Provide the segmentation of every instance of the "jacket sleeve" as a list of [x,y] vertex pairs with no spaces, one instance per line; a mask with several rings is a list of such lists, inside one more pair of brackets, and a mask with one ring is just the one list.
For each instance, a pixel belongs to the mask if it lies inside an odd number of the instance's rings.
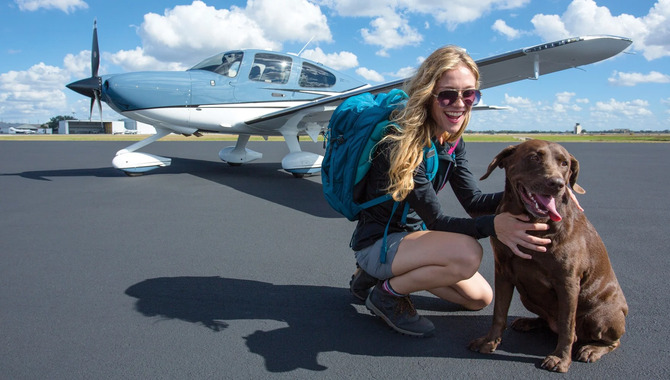
[[424,222],[428,229],[466,234],[477,239],[496,235],[493,223],[495,209],[501,198],[502,193],[490,194],[483,194],[477,186],[474,177],[468,168],[465,153],[464,144],[461,140],[456,150],[456,159],[457,165],[449,180],[456,195],[468,214],[474,218],[462,218],[449,216],[443,213],[436,191],[426,175],[426,167],[424,162],[417,168],[414,178],[414,188],[407,198],[410,206]]

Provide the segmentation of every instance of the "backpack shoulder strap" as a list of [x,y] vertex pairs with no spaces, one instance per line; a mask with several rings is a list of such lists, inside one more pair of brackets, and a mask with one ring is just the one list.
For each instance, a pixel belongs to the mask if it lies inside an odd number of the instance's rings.
[[438,170],[439,161],[437,155],[436,149],[434,144],[431,140],[431,147],[424,147],[424,159],[426,162],[426,173],[427,177],[431,182],[435,177]]
[[461,138],[460,137],[448,151],[448,154],[453,154],[455,150],[458,145],[458,144],[461,140]]

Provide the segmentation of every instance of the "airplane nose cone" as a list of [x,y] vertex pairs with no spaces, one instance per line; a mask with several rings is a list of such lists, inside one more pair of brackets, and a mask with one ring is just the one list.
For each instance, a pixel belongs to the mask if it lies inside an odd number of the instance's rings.
[[91,77],[70,83],[65,86],[78,93],[91,98],[95,97],[94,91],[100,92],[102,85],[101,77],[95,76],[96,77]]

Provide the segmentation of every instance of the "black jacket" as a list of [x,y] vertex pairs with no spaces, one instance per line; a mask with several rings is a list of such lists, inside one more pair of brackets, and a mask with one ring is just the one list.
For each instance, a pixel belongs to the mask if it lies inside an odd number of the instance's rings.
[[[478,188],[475,179],[468,166],[464,141],[460,140],[452,156],[448,154],[449,144],[435,144],[439,160],[438,172],[431,183],[426,176],[426,164],[424,160],[415,171],[414,180],[414,188],[398,208],[394,215],[389,227],[389,233],[421,230],[424,222],[428,230],[434,230],[461,233],[478,239],[489,236],[495,236],[493,221],[495,210],[502,197],[502,193],[484,194]],[[351,241],[351,246],[356,252],[370,245],[382,237],[393,208],[394,201],[390,200],[362,211]],[[378,145],[373,156],[371,167],[364,181],[356,186],[356,201],[361,203],[385,194],[384,190],[388,185],[388,173],[390,165],[388,141]],[[448,181],[460,203],[472,218],[459,218],[449,216],[443,213],[436,195]],[[410,208],[406,224],[400,223],[404,202],[409,202]]]

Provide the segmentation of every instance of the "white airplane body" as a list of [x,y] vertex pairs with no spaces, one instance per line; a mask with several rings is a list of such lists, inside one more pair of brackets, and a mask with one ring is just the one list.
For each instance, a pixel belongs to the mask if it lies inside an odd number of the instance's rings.
[[37,132],[35,130],[27,128],[20,128],[10,127],[9,130],[10,133],[15,134],[36,134]]
[[[325,132],[332,112],[347,97],[366,92],[383,92],[403,85],[405,79],[372,86],[345,74],[298,56],[254,49],[229,51],[208,58],[187,71],[177,72],[139,72],[98,76],[99,56],[96,25],[93,28],[92,77],[68,84],[68,88],[91,98],[91,112],[95,103],[106,102],[112,109],[128,118],[153,125],[158,133],[117,152],[112,165],[131,176],[171,164],[171,159],[137,151],[141,148],[171,133],[199,136],[202,132],[240,135],[235,146],[223,148],[219,153],[219,158],[232,165],[239,165],[261,158],[262,154],[245,148],[250,136],[283,136],[290,151],[282,160],[282,168],[297,177],[320,171],[322,156],[311,152],[302,152],[297,137],[306,134],[314,141]],[[609,36],[588,36],[568,39],[540,45],[477,61],[481,76],[481,89],[487,88],[525,79],[536,79],[542,75],[595,62],[612,57],[627,48],[632,41],[625,38]]]

